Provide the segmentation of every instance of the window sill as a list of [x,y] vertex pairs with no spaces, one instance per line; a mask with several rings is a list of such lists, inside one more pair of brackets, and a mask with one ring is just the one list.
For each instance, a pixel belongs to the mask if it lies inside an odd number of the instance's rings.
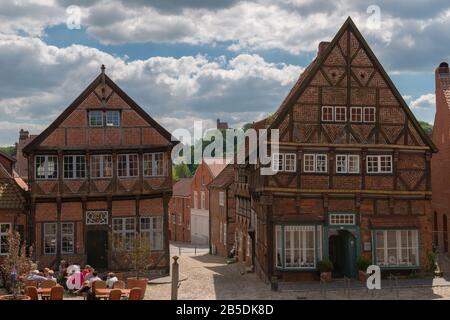
[[277,267],[275,268],[279,271],[286,272],[314,272],[318,270],[317,267],[299,268],[295,268]]

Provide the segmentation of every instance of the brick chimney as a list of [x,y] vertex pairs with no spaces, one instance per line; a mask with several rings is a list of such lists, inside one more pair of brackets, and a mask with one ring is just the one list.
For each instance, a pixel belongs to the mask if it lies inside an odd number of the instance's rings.
[[439,66],[436,71],[436,75],[440,77],[438,78],[449,78],[450,73],[449,72],[449,66],[447,62],[441,62]]
[[318,56],[321,56],[325,50],[326,50],[330,43],[331,42],[325,41],[323,41],[319,43],[318,50]]
[[24,131],[26,130],[21,129],[19,135],[19,141],[21,140],[25,140],[29,138],[29,131]]

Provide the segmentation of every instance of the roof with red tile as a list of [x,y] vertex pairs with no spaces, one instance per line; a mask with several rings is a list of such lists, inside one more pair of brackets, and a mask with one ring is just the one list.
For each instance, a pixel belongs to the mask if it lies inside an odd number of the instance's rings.
[[225,167],[225,169],[213,180],[212,180],[208,187],[219,188],[223,188],[227,187],[232,183],[234,182],[234,167],[231,163]]
[[183,197],[187,197],[190,196],[191,192],[191,183],[193,178],[191,177],[187,178],[185,178],[181,179],[174,184],[173,189],[173,196]]
[[207,166],[212,174],[213,178],[217,177],[227,166],[228,164],[231,160],[221,159],[208,158],[204,158],[203,161]]
[[15,180],[4,167],[0,163],[0,209],[19,209],[23,210],[25,207],[26,200],[24,196],[23,191],[16,182]]

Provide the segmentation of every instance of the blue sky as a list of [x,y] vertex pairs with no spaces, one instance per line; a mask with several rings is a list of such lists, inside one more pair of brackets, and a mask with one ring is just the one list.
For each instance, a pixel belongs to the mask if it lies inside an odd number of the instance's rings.
[[[195,120],[203,120],[206,126],[213,126],[218,117],[234,126],[258,120],[275,110],[300,74],[316,55],[318,42],[331,39],[347,17],[351,16],[419,120],[434,122],[434,69],[442,61],[449,61],[450,47],[450,2],[442,0],[418,1],[377,1],[375,9],[366,1],[284,0],[216,0],[171,1],[155,0],[84,0],[21,0],[12,2],[0,1],[0,71],[0,136],[0,145],[11,145],[16,141],[21,127],[38,134],[74,99],[99,72],[100,65],[104,63],[110,76],[159,122],[170,130],[180,127],[191,128]],[[69,29],[68,24],[80,21],[80,29]]]

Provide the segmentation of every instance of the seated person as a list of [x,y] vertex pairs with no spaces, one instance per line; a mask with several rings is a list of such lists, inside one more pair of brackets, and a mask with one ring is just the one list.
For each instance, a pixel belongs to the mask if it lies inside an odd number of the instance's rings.
[[54,272],[53,270],[49,270],[47,273],[47,279],[50,280],[57,282],[57,280],[54,276]]
[[40,273],[39,270],[33,270],[29,275],[27,278],[28,280],[37,281],[39,283],[45,280],[47,280],[47,278],[39,274]]
[[85,280],[83,283],[82,287],[78,290],[74,292],[77,295],[87,292],[88,296],[88,299],[93,299],[94,295],[94,294],[92,291],[92,287],[94,282],[97,281],[101,281],[101,278],[97,276],[99,275],[94,270],[93,275],[89,280]]
[[114,283],[118,281],[118,279],[114,273],[113,272],[109,272],[111,273],[108,273],[108,276],[106,280],[106,284],[108,288],[113,288],[114,284]]

